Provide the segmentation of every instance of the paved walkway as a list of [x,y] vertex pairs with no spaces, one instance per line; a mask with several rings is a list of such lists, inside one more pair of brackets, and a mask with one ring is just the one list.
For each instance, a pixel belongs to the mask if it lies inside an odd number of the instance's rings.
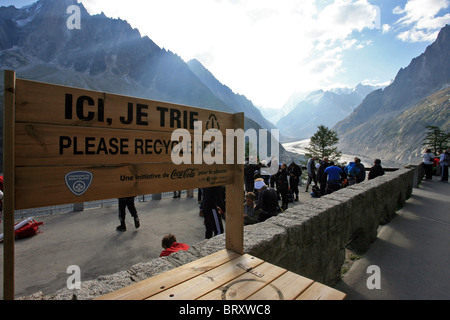
[[[347,299],[352,300],[356,299],[415,300],[450,299],[450,185],[433,180],[434,181],[422,181],[419,187],[414,189],[412,196],[391,222],[384,226],[380,227],[378,238],[360,260],[356,261],[350,270],[335,287],[348,295]],[[372,265],[379,266],[381,288],[369,290],[367,286],[367,280],[371,277],[369,283],[374,284],[374,272],[367,273],[368,267]]]
[[[168,232],[176,234],[179,241],[192,245],[204,240],[204,231],[203,218],[198,215],[198,202],[195,194],[194,198],[169,199],[155,200],[136,203],[142,226],[136,230],[128,212],[127,215],[128,232],[122,233],[114,230],[118,224],[117,207],[91,209],[80,212],[39,217],[37,221],[43,221],[42,232],[35,237],[16,241],[16,284],[16,297],[25,296],[40,291],[50,294],[64,287],[69,276],[66,271],[68,266],[75,265],[80,266],[82,281],[125,270],[137,263],[147,261],[159,256],[161,249],[161,239]],[[378,238],[364,255],[353,266],[335,288],[348,294],[348,299],[450,299],[450,203],[450,184],[445,184],[435,181],[423,181],[418,189],[414,189],[413,194],[404,207],[390,223],[380,228]],[[371,275],[366,272],[370,265],[379,266],[381,273],[381,289],[368,290],[366,282]],[[3,282],[3,245],[0,245],[0,278]],[[305,187],[300,187],[300,202],[310,198],[309,193],[303,192]],[[3,297],[3,284],[0,288],[0,297]],[[4,225],[0,224],[1,233]]]

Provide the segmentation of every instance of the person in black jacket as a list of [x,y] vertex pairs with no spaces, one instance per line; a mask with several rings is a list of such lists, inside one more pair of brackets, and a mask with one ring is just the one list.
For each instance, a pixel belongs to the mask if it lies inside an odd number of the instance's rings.
[[324,157],[320,163],[317,173],[317,179],[320,186],[319,197],[325,195],[326,191],[327,179],[327,177],[324,172],[327,167],[330,166],[329,160],[328,157]]
[[300,181],[300,178],[302,174],[302,170],[300,166],[299,166],[294,162],[292,162],[289,167],[288,169],[289,175],[289,183],[290,189],[293,194],[295,194],[295,199],[293,200],[297,201],[299,200],[298,196],[299,192],[298,185]]
[[222,234],[224,230],[221,217],[220,216],[220,210],[225,211],[225,205],[223,197],[223,187],[211,187],[202,189],[203,199],[201,206],[201,210],[204,218],[206,231],[205,234],[205,239],[213,238],[213,236]]
[[288,208],[288,194],[289,188],[288,179],[287,164],[283,163],[278,171],[274,176],[275,181],[276,179],[277,189],[280,193],[282,201],[282,209],[285,210]]
[[374,164],[370,170],[368,177],[369,180],[376,178],[376,177],[384,175],[384,170],[381,165],[381,160],[379,159],[375,159]]
[[253,192],[254,190],[254,177],[255,171],[259,170],[259,165],[255,163],[251,163],[255,160],[252,157],[248,159],[247,158],[244,167],[244,178],[245,188],[246,192]]
[[271,217],[277,215],[278,205],[278,198],[275,189],[268,187],[264,182],[263,178],[259,178],[255,180],[254,187],[257,191],[259,195],[258,196],[256,205],[254,210],[258,217],[259,222],[262,222]]

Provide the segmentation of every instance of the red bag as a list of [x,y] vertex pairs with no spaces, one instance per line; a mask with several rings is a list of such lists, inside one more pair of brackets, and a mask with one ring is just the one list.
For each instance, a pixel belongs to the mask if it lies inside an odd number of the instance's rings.
[[33,236],[40,232],[39,230],[39,226],[43,224],[43,222],[36,222],[35,220],[31,220],[33,221],[30,221],[24,226],[16,230],[15,231],[15,236],[17,239],[21,239]]

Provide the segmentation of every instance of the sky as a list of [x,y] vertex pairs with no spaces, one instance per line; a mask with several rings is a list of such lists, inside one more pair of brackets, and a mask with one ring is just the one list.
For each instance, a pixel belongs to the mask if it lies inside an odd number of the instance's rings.
[[[134,28],[138,28],[142,36],[147,36],[159,46],[177,54],[184,60],[197,59],[221,82],[229,87],[236,93],[244,95],[256,105],[263,108],[281,108],[293,93],[346,86],[353,87],[359,83],[370,84],[387,84],[394,79],[399,69],[407,67],[411,60],[425,51],[426,47],[434,41],[440,29],[450,22],[450,0],[222,0],[79,0],[92,15],[104,12],[105,16],[124,19]],[[14,5],[18,7],[32,3],[37,0],[0,0],[0,5]]]

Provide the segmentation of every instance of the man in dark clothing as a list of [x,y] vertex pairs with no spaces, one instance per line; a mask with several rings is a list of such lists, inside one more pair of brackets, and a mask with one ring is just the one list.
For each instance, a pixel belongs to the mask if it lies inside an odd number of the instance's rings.
[[253,159],[254,158],[249,158],[251,159],[247,160],[244,166],[244,174],[245,188],[246,192],[253,192],[254,190],[254,177],[255,171],[259,170],[259,168],[258,164],[254,163],[252,163]]
[[374,165],[370,170],[368,177],[369,180],[373,179],[379,176],[381,176],[385,174],[384,170],[381,165],[381,161],[380,159],[376,159],[374,162]]
[[317,179],[320,186],[320,189],[319,196],[321,196],[325,195],[326,190],[327,178],[324,172],[327,167],[330,166],[329,160],[328,157],[324,157],[322,161],[320,161],[320,165],[317,172]]
[[285,210],[288,208],[288,192],[289,190],[288,179],[287,164],[283,163],[280,168],[278,172],[274,175],[274,178],[277,184],[277,189],[280,193],[282,201],[282,209]]
[[278,198],[275,189],[269,187],[265,184],[263,178],[255,179],[254,189],[258,191],[259,195],[255,208],[255,212],[257,212],[259,216],[259,222],[262,222],[271,217],[277,215],[278,205]]
[[288,169],[289,175],[289,181],[290,189],[295,195],[295,201],[299,201],[298,196],[299,192],[298,185],[300,181],[300,178],[302,174],[302,170],[300,166],[299,166],[294,162],[292,162],[289,167]]
[[355,156],[354,160],[356,164],[356,166],[359,170],[359,171],[356,177],[356,183],[359,183],[364,181],[366,177],[365,168],[363,164],[362,164],[360,159],[356,157]]
[[206,230],[205,235],[205,239],[213,238],[213,236],[222,234],[224,231],[223,227],[222,220],[219,214],[219,208],[225,211],[225,205],[223,197],[223,187],[211,187],[202,189],[203,199],[201,206],[201,208],[205,222],[205,226]]
[[126,209],[127,207],[130,212],[131,215],[134,219],[136,229],[140,227],[140,222],[138,217],[136,208],[134,202],[135,197],[126,197],[122,198],[118,198],[119,213],[119,218],[120,224],[116,229],[116,230],[121,231],[126,231],[125,217],[126,215]]

